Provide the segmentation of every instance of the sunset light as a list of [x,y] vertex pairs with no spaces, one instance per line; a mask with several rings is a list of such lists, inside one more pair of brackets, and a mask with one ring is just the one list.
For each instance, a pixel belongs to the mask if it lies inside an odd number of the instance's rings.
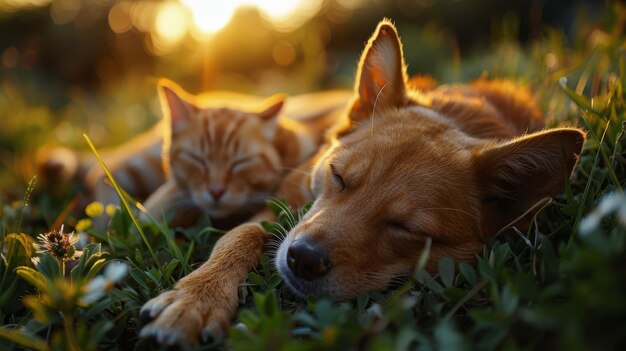
[[229,23],[241,1],[236,0],[232,1],[210,0],[181,0],[181,2],[189,8],[193,16],[195,24],[200,31],[205,34],[211,34],[217,32]]
[[237,10],[241,8],[257,8],[263,16],[269,21],[279,30],[293,30],[318,12],[322,2],[321,0],[232,0],[228,1],[216,0],[181,0],[181,3],[188,7],[192,14],[197,29],[204,34],[212,34],[217,32],[226,26],[232,19]]

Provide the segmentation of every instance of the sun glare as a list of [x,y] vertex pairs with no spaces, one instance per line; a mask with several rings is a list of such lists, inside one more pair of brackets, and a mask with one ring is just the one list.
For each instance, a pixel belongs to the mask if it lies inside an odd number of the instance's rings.
[[277,30],[291,30],[296,28],[309,18],[316,14],[322,2],[321,0],[180,0],[182,4],[188,7],[193,15],[196,28],[202,33],[206,35],[216,33],[227,25],[232,19],[237,10],[241,8],[250,7],[257,8],[264,17],[274,25]]
[[211,34],[217,32],[229,23],[239,5],[240,1],[210,0],[181,0],[181,2],[189,8],[193,16],[197,29],[204,34]]
[[249,4],[259,8],[262,12],[268,16],[273,19],[281,19],[286,17],[292,14],[300,5],[302,1],[294,0],[255,0],[257,1],[251,0]]

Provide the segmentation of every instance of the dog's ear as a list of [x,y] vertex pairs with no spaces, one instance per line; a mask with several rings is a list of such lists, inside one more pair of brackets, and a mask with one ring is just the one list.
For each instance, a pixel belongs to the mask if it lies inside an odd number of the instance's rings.
[[580,129],[562,128],[527,135],[503,144],[490,145],[476,151],[475,162],[479,185],[479,190],[482,194],[483,228],[485,235],[495,235],[514,222],[514,226],[523,231],[527,229],[536,213],[548,199],[558,194],[563,190],[566,178],[570,176],[576,163],[586,136]]
[[386,108],[403,106],[406,101],[406,68],[402,50],[402,46],[395,27],[390,21],[385,19],[381,21],[364,49],[359,65],[355,87],[356,98],[350,113],[351,120],[357,122],[371,118],[376,112]]

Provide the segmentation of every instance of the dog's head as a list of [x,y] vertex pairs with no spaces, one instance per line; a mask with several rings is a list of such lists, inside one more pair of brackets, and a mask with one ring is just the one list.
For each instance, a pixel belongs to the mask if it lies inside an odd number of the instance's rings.
[[453,122],[421,103],[419,97],[407,90],[402,48],[394,25],[384,20],[378,27],[363,53],[357,78],[354,103],[349,112],[350,126],[339,135],[319,159],[313,171],[312,186],[316,199],[310,210],[298,225],[290,232],[277,253],[276,266],[288,285],[299,295],[325,294],[337,299],[347,299],[367,291],[382,289],[396,277],[411,274],[428,239],[432,240],[428,269],[434,269],[441,257],[448,256],[458,261],[471,262],[483,246],[486,235],[494,235],[502,228],[515,221],[518,228],[528,225],[533,206],[545,198],[556,195],[562,190],[565,179],[572,171],[584,140],[584,134],[577,129],[560,129],[542,132],[500,143],[471,137],[461,131]]

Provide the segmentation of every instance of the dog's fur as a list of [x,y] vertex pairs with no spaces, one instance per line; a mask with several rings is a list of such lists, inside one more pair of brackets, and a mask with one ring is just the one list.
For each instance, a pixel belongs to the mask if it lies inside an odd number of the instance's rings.
[[[314,198],[313,206],[303,219],[288,235],[277,252],[276,265],[288,286],[300,295],[325,294],[335,299],[348,299],[367,291],[384,289],[393,278],[413,273],[426,241],[433,240],[427,268],[434,269],[441,257],[448,256],[459,262],[472,262],[487,238],[512,225],[523,231],[529,226],[538,204],[562,191],[566,177],[572,172],[585,139],[583,131],[571,128],[544,130],[541,115],[532,102],[528,91],[505,81],[478,81],[471,84],[435,87],[430,80],[407,81],[401,45],[395,27],[387,20],[381,22],[366,47],[359,66],[354,101],[340,124],[329,134],[328,141],[316,157],[286,179],[278,195],[297,207]],[[219,336],[226,330],[238,304],[237,290],[261,255],[266,236],[259,224],[249,223],[235,228],[220,239],[207,263],[179,282],[174,290],[165,293],[148,302],[142,309],[143,316],[155,319],[143,329],[142,335],[152,335],[161,343],[196,343],[200,337]],[[288,265],[289,248],[298,240],[304,240],[325,252],[324,273],[314,279],[298,277]]]

